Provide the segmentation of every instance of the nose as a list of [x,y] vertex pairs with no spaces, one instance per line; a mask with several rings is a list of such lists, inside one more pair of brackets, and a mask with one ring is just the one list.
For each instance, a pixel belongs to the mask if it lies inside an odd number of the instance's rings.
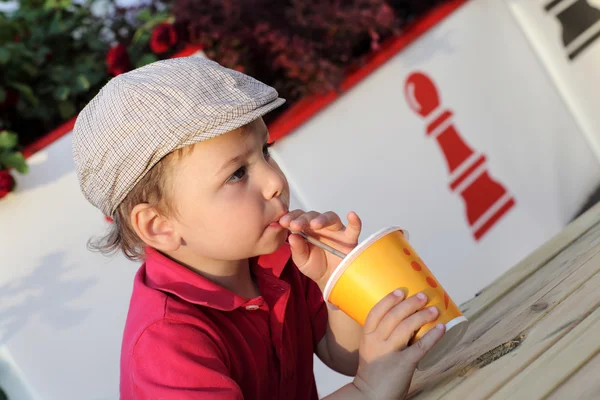
[[279,197],[283,192],[286,186],[287,182],[283,173],[277,166],[273,161],[262,163],[262,177],[261,181],[263,182],[262,189],[264,198],[268,200]]

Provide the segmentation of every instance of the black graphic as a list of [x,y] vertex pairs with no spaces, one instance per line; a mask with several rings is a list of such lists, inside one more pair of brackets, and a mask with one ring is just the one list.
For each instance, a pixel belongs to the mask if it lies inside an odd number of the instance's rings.
[[[562,27],[562,41],[570,60],[574,60],[577,57],[600,37],[600,10],[589,4],[587,0],[576,0],[566,7],[564,6],[572,0],[554,0],[546,4],[545,10],[550,13],[554,13]],[[563,10],[556,12],[559,9]]]

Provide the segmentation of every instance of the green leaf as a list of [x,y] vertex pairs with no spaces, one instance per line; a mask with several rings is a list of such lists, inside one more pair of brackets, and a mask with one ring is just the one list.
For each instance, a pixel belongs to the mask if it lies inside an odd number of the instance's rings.
[[151,33],[147,31],[144,27],[139,27],[136,31],[133,36],[132,40],[132,44],[137,45],[143,45],[143,46],[147,45],[150,40],[151,36]]
[[86,76],[87,75],[79,74],[76,79],[76,84],[78,89],[82,91],[87,91],[90,87],[91,86],[90,82]]
[[18,91],[19,91],[19,93],[23,95],[32,106],[37,107],[39,106],[39,100],[34,94],[31,87],[25,84],[20,83],[16,82],[10,82],[12,83],[8,83],[8,86],[12,87]]
[[5,130],[4,130],[0,132],[0,149],[11,149],[15,147],[17,145],[18,141],[18,135],[15,133]]
[[152,15],[150,9],[146,8],[140,12],[138,13],[137,18],[140,22],[144,23],[148,21],[152,18]]
[[39,70],[36,66],[31,63],[23,63],[22,65],[21,63],[21,68],[26,72],[32,77],[37,77],[39,74]]
[[65,9],[69,7],[72,3],[71,0],[46,0],[44,7],[46,9]]
[[4,47],[0,47],[0,64],[2,65],[6,65],[10,60],[10,53],[8,49]]
[[29,170],[25,159],[21,152],[11,152],[7,153],[0,154],[0,164],[1,164],[9,168],[13,168],[22,174],[26,174]]
[[66,119],[70,118],[75,115],[76,111],[75,105],[70,101],[63,101],[58,104],[59,115],[60,113],[61,118],[66,120]]
[[107,46],[103,41],[96,37],[92,36],[90,36],[87,43],[90,49],[96,51],[105,51],[107,48]]
[[63,101],[67,99],[70,93],[70,89],[68,87],[64,86],[59,86],[54,90],[53,95],[54,99],[58,100],[59,101]]
[[71,79],[71,72],[65,66],[61,65],[57,65],[53,67],[52,67],[49,72],[49,76],[51,80],[57,83],[65,83],[70,81]]
[[146,54],[145,54],[138,60],[136,64],[136,68],[138,68],[151,63],[157,61],[158,59],[154,54],[148,53]]
[[42,45],[37,51],[35,55],[35,61],[37,64],[41,64],[45,62],[47,57],[47,55],[51,53],[51,49],[46,46]]

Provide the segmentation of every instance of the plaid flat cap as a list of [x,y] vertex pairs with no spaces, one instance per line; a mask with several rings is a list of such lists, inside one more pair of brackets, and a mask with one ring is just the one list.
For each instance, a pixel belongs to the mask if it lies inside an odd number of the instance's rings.
[[159,61],[120,75],[110,80],[81,112],[77,118],[73,132],[73,156],[81,189],[85,197],[106,215],[111,216],[128,194],[150,169],[165,156],[176,150],[220,135],[243,126],[283,104],[285,100],[279,97],[275,89],[239,72],[226,68],[199,55]]

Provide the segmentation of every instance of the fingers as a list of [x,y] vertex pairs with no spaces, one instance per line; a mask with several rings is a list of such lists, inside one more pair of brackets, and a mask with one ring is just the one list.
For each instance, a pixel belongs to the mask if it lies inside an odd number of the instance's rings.
[[310,222],[320,216],[321,214],[315,211],[305,212],[301,210],[295,210],[285,216],[280,220],[280,224],[284,227],[289,227],[293,231],[299,232],[304,230],[310,228]]
[[305,213],[305,211],[299,209],[290,212],[281,218],[279,222],[283,227],[289,228],[292,221],[299,217]]
[[422,328],[423,326],[436,320],[439,315],[439,310],[435,307],[431,307],[415,313],[398,324],[390,336],[388,341],[395,349],[400,350],[405,349],[415,332]]
[[377,329],[379,337],[384,340],[389,338],[396,329],[398,327],[408,318],[424,307],[427,302],[427,296],[423,293],[419,293],[413,296],[412,296],[398,304],[389,311],[382,320]]
[[289,227],[292,231],[317,230],[327,228],[334,231],[338,231],[343,229],[344,225],[338,215],[333,212],[320,213],[315,211],[304,212],[303,210],[295,210],[282,217],[279,222],[282,226],[287,228]]
[[352,211],[347,216],[348,221],[348,225],[346,228],[346,232],[352,236],[356,237],[357,240],[359,238],[362,228],[362,222],[360,218],[356,213]]
[[320,215],[316,218],[310,221],[310,228],[314,230],[326,228],[333,231],[338,231],[344,229],[344,225],[339,216],[335,213],[330,211]]
[[292,259],[294,263],[297,267],[301,269],[309,261],[310,253],[310,249],[308,244],[302,237],[298,235],[293,234],[289,236],[288,241],[291,247],[292,253]]
[[418,341],[414,344],[403,351],[403,355],[408,362],[415,366],[424,358],[428,351],[432,349],[435,344],[442,338],[445,332],[445,324],[438,324],[425,335]]
[[328,229],[332,231],[339,231],[345,229],[347,233],[358,238],[362,228],[362,222],[355,212],[348,213],[348,226],[346,227],[338,215],[332,211],[321,213],[315,211],[305,212],[302,210],[294,210],[280,219],[280,224],[285,227],[296,231],[300,231],[306,229],[317,230],[324,229]]
[[385,297],[374,306],[369,313],[365,321],[363,329],[363,334],[370,334],[376,331],[381,322],[388,313],[393,308],[404,299],[405,295],[401,289],[396,289]]

